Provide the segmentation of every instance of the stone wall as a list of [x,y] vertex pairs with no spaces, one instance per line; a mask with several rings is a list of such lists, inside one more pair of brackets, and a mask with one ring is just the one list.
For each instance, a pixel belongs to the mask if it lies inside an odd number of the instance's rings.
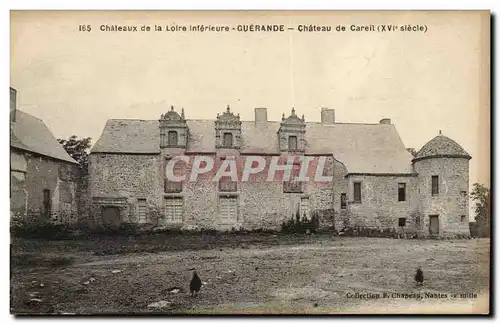
[[[392,229],[396,231],[402,230],[398,224],[399,218],[406,218],[406,225],[403,231],[410,232],[417,232],[419,227],[416,218],[415,214],[418,209],[418,195],[416,189],[416,176],[384,176],[362,175],[348,175],[348,201],[349,227],[354,228],[377,229]],[[398,201],[398,183],[406,183],[406,201]],[[361,182],[361,203],[354,202],[354,182]]]
[[[212,180],[222,161],[221,157],[236,154],[232,151],[223,150],[217,158],[214,169],[210,172],[199,175],[196,182],[184,181],[182,193],[164,193],[164,174],[163,170],[164,160],[168,155],[164,152],[158,155],[91,154],[89,170],[89,195],[92,200],[91,217],[96,225],[100,223],[100,211],[103,206],[110,205],[122,206],[118,201],[122,201],[124,205],[121,209],[123,222],[138,223],[137,199],[146,199],[148,207],[148,221],[156,226],[163,227],[195,226],[207,229],[221,229],[220,216],[220,199],[226,194],[218,191],[218,183]],[[283,185],[280,179],[270,183],[266,181],[268,168],[266,167],[259,175],[251,175],[248,182],[238,184],[237,192],[229,194],[236,197],[238,202],[237,220],[232,227],[250,229],[279,229],[283,222],[294,216],[302,198],[308,198],[310,207],[309,218],[314,212],[324,215],[333,210],[332,198],[333,190],[331,183],[308,183],[304,185],[302,193],[283,193]],[[178,197],[183,198],[184,218],[182,224],[169,223],[165,218],[165,198]],[[331,157],[326,160],[324,176],[333,175],[334,161]],[[186,167],[186,174],[189,176],[193,167],[193,158]],[[268,156],[264,158],[268,167],[272,157]],[[241,171],[243,165],[239,164],[237,169]],[[326,222],[333,221],[330,215]],[[315,161],[310,162],[314,170]],[[315,174],[307,174],[312,178]]]
[[341,209],[341,197],[342,193],[348,193],[348,181],[346,177],[347,173],[348,173],[346,167],[340,162],[334,159],[333,178],[333,196],[334,224],[334,228],[339,231],[349,226],[349,216],[346,209]]
[[[272,157],[265,155],[266,167],[260,174],[251,175],[248,182],[239,182],[236,192],[229,194],[237,199],[237,220],[229,227],[249,229],[279,229],[281,225],[295,215],[298,209],[302,213],[301,200],[307,198],[309,206],[309,217],[314,213],[319,215],[322,226],[333,226],[338,230],[347,228],[392,229],[397,232],[414,233],[425,236],[429,233],[429,215],[440,214],[440,235],[468,234],[468,161],[461,159],[422,160],[416,163],[415,170],[420,175],[398,176],[348,175],[344,165],[331,157],[327,159],[325,175],[333,176],[333,183],[305,183],[301,193],[283,193],[283,184],[278,175],[274,182],[267,182],[268,167]],[[163,185],[164,178],[163,161],[168,155],[164,152],[159,155],[92,154],[90,161],[89,197],[92,201],[91,212],[95,223],[100,223],[100,208],[107,205],[118,205],[121,209],[123,222],[138,223],[138,199],[147,199],[148,224],[161,227],[175,227],[190,226],[208,229],[231,229],[221,225],[221,199],[226,194],[219,191],[218,183],[212,180],[225,156],[238,155],[233,150],[220,151],[213,170],[199,176],[196,182],[184,181],[182,193],[165,193]],[[182,223],[170,223],[165,217],[165,200],[172,197],[183,198],[184,217]],[[440,195],[435,198],[430,195],[431,177],[434,173],[440,175]],[[362,202],[353,202],[353,184],[356,180],[362,183]],[[406,201],[398,201],[398,183],[406,183]],[[341,193],[347,193],[347,209],[341,210]],[[186,167],[186,175],[190,175],[193,167],[193,158]],[[398,226],[399,218],[406,218],[405,227]],[[239,177],[241,177],[242,164],[238,164]],[[175,154],[183,153],[177,150]]]
[[[55,160],[45,157],[11,150],[11,158],[19,161],[23,160],[25,165],[25,172],[11,168],[11,212],[13,217],[23,219],[30,222],[36,222],[47,220],[57,223],[74,224],[78,222],[78,207],[77,194],[78,166],[73,164]],[[48,190],[50,201],[50,211],[49,220],[44,213],[44,190]]]
[[129,222],[134,223],[138,221],[136,210],[138,199],[146,199],[148,207],[149,219],[154,219],[155,214],[155,208],[159,208],[161,203],[160,194],[160,187],[161,187],[159,155],[132,155],[110,154],[90,154],[88,191],[91,202],[89,220],[92,225],[101,225],[101,208],[110,205],[116,204],[117,199],[124,200],[125,207],[123,209],[121,216],[123,222]]
[[[283,193],[283,182],[278,179],[278,174],[274,182],[265,182],[269,168],[265,168],[262,175],[251,176],[248,182],[241,184],[241,191],[240,202],[243,215],[243,227],[250,229],[262,228],[279,229],[283,223],[296,215],[297,209],[302,216],[301,203],[301,199],[308,199],[309,209],[309,218],[315,213],[321,216],[328,214],[324,211],[333,209],[333,187],[331,183],[317,183],[313,181],[314,175],[311,171],[308,175],[311,181],[303,184],[303,193]],[[324,176],[333,176],[333,159],[330,157],[326,159]],[[319,222],[326,223],[332,223],[332,219],[321,217]],[[311,161],[311,170],[315,170],[315,161]],[[266,165],[270,164],[271,157],[266,157]]]
[[[422,217],[422,228],[424,236],[429,234],[429,215],[439,215],[439,236],[453,236],[457,234],[469,235],[469,201],[468,197],[469,181],[469,167],[467,159],[459,158],[432,158],[422,160],[415,162],[415,171],[419,173],[418,180],[418,187],[417,189],[420,194],[420,206],[419,211]],[[433,197],[431,193],[432,182],[431,178],[434,174],[439,176],[439,194]]]

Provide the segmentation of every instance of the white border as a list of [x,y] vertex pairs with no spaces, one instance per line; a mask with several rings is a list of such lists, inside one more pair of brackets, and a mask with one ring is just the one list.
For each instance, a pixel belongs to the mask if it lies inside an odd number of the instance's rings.
[[[167,10],[214,10],[218,9],[231,10],[330,10],[461,10],[490,10],[496,14],[499,1],[494,0],[454,1],[421,0],[417,1],[368,1],[352,0],[343,2],[311,1],[279,1],[273,0],[231,1],[213,1],[209,3],[202,1],[185,0],[174,2],[142,0],[138,1],[120,1],[115,2],[100,0],[89,0],[79,3],[60,0],[56,1],[18,1],[8,0],[1,2],[1,26],[0,30],[2,37],[1,55],[4,69],[3,78],[4,85],[0,89],[0,98],[4,105],[4,120],[8,120],[7,111],[8,94],[10,64],[9,53],[10,43],[9,38],[10,32],[9,28],[10,10],[22,9],[51,10],[102,10],[111,9],[142,10],[146,9]],[[9,276],[9,217],[9,176],[7,172],[9,163],[9,130],[7,122],[0,123],[0,143],[3,153],[0,158],[1,168],[4,173],[0,194],[2,210],[2,229],[4,235],[0,235],[2,241],[0,245],[4,259],[4,267],[2,273],[0,291],[2,295],[1,303],[3,319],[10,323],[15,319],[10,315]],[[383,318],[370,319],[370,321],[409,321],[412,319],[392,318]],[[281,321],[285,320],[291,322],[301,321],[306,319],[272,318],[271,321]],[[94,319],[90,318],[82,321],[101,321],[104,319]],[[214,320],[231,320],[238,321],[238,318],[231,319],[215,318]],[[37,319],[37,322],[47,322],[52,319]],[[492,92],[499,93],[497,83]],[[495,33],[495,43],[498,43],[498,33]],[[250,321],[258,321],[262,318],[255,318]],[[495,32],[498,25],[498,19],[496,19]],[[167,321],[178,320],[169,317]],[[466,322],[474,321],[467,317]],[[448,323],[456,319],[447,319]],[[498,302],[496,302],[496,309],[498,312]],[[494,147],[498,150],[497,141]],[[138,322],[143,319],[132,319]],[[158,318],[164,322],[165,318]],[[495,196],[494,207],[497,201]],[[325,318],[321,321],[330,320]]]

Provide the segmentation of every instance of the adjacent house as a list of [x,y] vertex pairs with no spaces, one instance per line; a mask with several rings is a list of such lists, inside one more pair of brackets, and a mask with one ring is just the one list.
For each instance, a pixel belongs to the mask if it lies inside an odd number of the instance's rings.
[[78,222],[77,185],[79,174],[78,163],[68,155],[64,148],[59,144],[43,121],[29,114],[17,109],[17,91],[10,87],[10,185],[11,215],[12,219],[19,219],[30,222],[46,221],[69,224]]

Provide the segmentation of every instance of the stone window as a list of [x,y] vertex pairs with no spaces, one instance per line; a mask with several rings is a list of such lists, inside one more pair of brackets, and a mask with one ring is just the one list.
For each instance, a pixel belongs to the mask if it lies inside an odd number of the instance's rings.
[[398,201],[406,201],[406,183],[399,183],[398,186]]
[[289,151],[296,151],[297,149],[297,136],[289,136],[288,139],[288,145]]
[[232,180],[230,176],[224,176],[219,179],[219,191],[224,192],[236,192],[237,190],[237,182]]
[[[164,192],[167,193],[178,193],[182,192],[183,188],[183,182],[181,181],[175,181],[168,179],[165,174],[164,185]],[[174,175],[179,176],[183,174],[183,162],[179,161],[177,161],[174,166],[174,170],[173,171]],[[166,166],[169,162],[169,159],[166,160]]]
[[341,193],[341,209],[346,209],[346,193]]
[[302,182],[297,179],[299,179],[300,169],[301,167],[299,163],[295,163],[297,164],[294,164],[290,175],[290,180],[288,181],[283,181],[283,192],[286,193],[303,193]]
[[177,146],[178,144],[178,135],[176,131],[169,131],[168,134],[168,145],[171,146]]
[[462,215],[460,216],[461,222],[465,222],[466,218],[465,215]]
[[398,225],[401,227],[405,227],[406,225],[406,218],[399,218],[398,221]]
[[232,225],[236,224],[238,217],[238,199],[235,197],[225,197],[219,199],[219,224]]
[[361,182],[354,182],[354,192],[353,197],[354,195],[354,202],[359,203],[361,203]]
[[182,192],[182,189],[183,185],[182,181],[176,182],[177,181],[172,181],[168,179],[165,179],[164,186],[164,192],[167,193],[178,193]]
[[300,213],[301,217],[308,219],[310,219],[310,204],[309,197],[302,197],[300,201]]
[[146,199],[138,199],[138,222],[141,223],[147,223],[147,208]]
[[437,175],[433,175],[432,178],[432,185],[431,192],[433,196],[435,196],[439,194],[439,177]]
[[165,197],[165,203],[164,208],[165,214],[165,218],[167,222],[178,223],[182,223],[184,218],[184,210],[183,199],[181,198],[175,198]]
[[232,133],[225,132],[223,136],[223,147],[224,147],[228,148],[233,147],[233,137]]

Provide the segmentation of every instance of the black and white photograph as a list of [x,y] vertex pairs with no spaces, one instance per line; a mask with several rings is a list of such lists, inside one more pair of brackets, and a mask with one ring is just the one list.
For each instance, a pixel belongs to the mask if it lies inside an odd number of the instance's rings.
[[491,14],[488,10],[436,11],[270,11],[10,10],[10,314],[15,315],[261,315],[490,314],[491,238],[490,52]]

